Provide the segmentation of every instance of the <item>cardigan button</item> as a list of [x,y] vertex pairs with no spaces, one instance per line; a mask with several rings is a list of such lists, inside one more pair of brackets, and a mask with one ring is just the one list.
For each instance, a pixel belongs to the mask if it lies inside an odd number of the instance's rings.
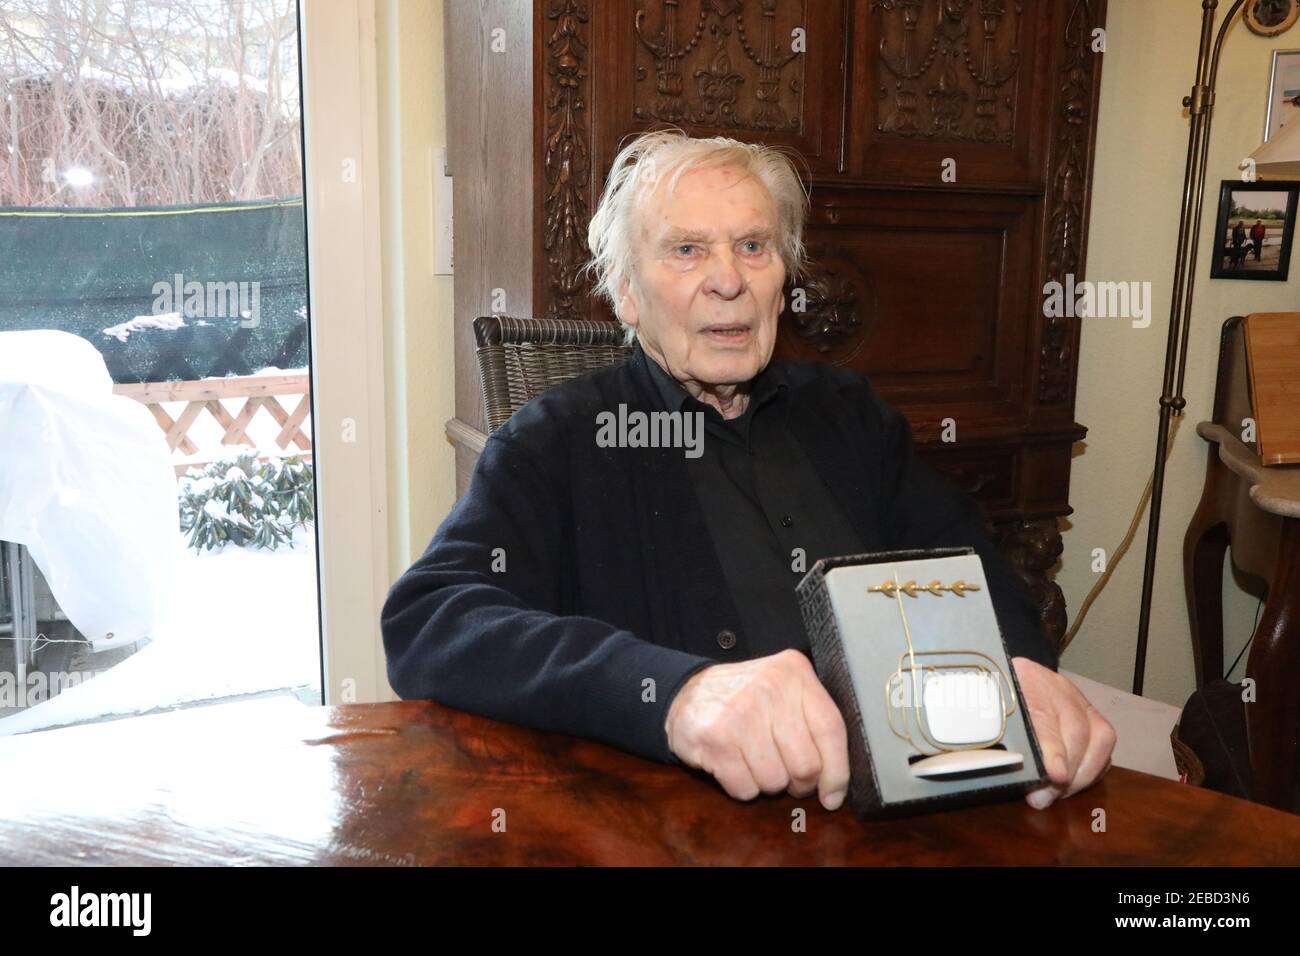
[[737,641],[735,633],[729,629],[723,629],[718,633],[717,638],[718,645],[723,649],[730,649],[734,647]]

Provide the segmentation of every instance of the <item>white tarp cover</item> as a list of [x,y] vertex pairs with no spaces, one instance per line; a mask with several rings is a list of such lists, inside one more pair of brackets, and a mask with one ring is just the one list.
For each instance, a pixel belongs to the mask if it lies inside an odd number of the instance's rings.
[[0,540],[24,544],[43,574],[54,597],[75,628],[101,652],[152,635],[167,612],[173,573],[184,545],[178,533],[177,485],[165,437],[149,410],[136,400],[115,394],[104,361],[90,342],[69,333],[53,331],[0,332]]

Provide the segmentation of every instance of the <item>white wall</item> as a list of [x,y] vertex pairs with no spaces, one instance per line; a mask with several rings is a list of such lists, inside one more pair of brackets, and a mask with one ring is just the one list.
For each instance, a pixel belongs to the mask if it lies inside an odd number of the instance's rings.
[[432,187],[429,172],[429,149],[446,144],[442,0],[378,0],[377,11],[381,151],[384,228],[383,239],[389,466],[390,581],[395,579],[422,552],[455,499],[454,450],[443,434],[443,423],[454,416],[453,309],[451,276],[433,276]]
[[[1110,0],[1087,258],[1087,278],[1096,281],[1151,281],[1154,299],[1151,326],[1140,330],[1119,319],[1083,319],[1076,420],[1091,430],[1074,461],[1071,500],[1076,512],[1068,525],[1060,575],[1072,618],[1097,576],[1091,568],[1093,548],[1113,549],[1123,536],[1152,467],[1189,122],[1180,103],[1194,80],[1201,4],[1184,0]],[[1297,308],[1296,279],[1284,283],[1208,280],[1220,180],[1239,177],[1238,163],[1262,142],[1271,54],[1273,48],[1300,48],[1300,29],[1270,41],[1256,36],[1237,23],[1225,42],[1212,130],[1185,392],[1189,404],[1167,470],[1144,694],[1181,707],[1195,686],[1181,564],[1182,538],[1201,494],[1207,446],[1195,433],[1195,424],[1211,415],[1220,325],[1229,315]],[[1146,537],[1146,515],[1132,546],[1063,658],[1063,666],[1125,690],[1131,684]],[[1225,666],[1231,662],[1250,635],[1258,603],[1225,575]],[[1233,675],[1240,680],[1245,659]]]

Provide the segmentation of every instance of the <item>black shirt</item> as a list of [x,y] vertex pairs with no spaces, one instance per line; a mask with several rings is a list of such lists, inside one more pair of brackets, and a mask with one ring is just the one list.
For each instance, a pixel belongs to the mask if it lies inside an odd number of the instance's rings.
[[713,544],[743,624],[729,653],[737,660],[774,654],[791,646],[808,652],[809,646],[794,587],[818,558],[857,553],[867,550],[787,426],[789,387],[779,364],[766,366],[751,383],[749,400],[743,415],[727,421],[715,408],[694,398],[655,361],[638,348],[637,359],[645,362],[667,411],[703,412],[705,425],[702,456],[687,459],[692,483],[706,519]]

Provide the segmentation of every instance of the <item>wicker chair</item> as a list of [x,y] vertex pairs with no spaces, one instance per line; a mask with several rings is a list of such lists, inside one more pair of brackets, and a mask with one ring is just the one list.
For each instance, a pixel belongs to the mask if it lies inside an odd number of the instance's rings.
[[541,392],[588,371],[619,364],[632,355],[632,347],[623,344],[624,328],[617,322],[535,318],[518,318],[496,315],[477,318],[473,321],[487,430],[492,432],[509,418],[511,414]]

